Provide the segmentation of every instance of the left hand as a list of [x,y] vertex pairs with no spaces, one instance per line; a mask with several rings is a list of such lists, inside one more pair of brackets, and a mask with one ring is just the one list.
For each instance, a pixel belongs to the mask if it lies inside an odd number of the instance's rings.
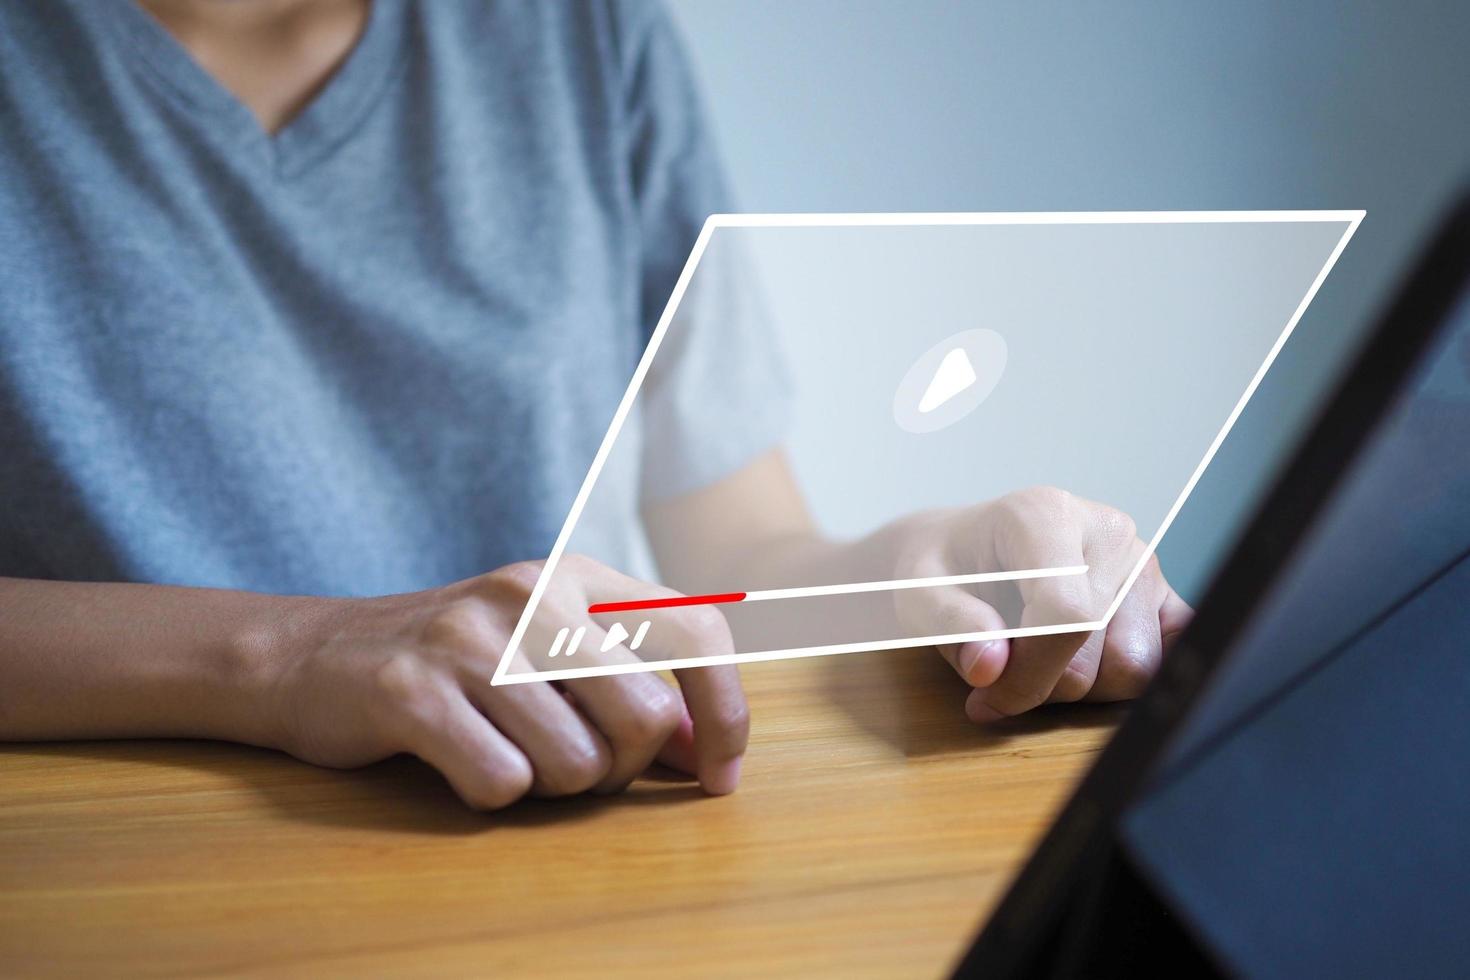
[[[1145,550],[1131,519],[1120,511],[1051,487],[1022,490],[977,506],[928,514],[911,521],[900,560],[899,577],[931,577],[978,571],[1087,565],[1086,575],[1025,580],[1000,586],[926,588],[895,592],[900,619],[931,635],[1099,621]],[[1022,713],[1047,702],[1118,701],[1136,697],[1156,670],[1163,653],[1192,617],[1192,610],[1165,581],[1156,558],[1152,556],[1104,629],[949,644],[940,648],[943,656],[972,687],[964,710],[974,722],[988,722]],[[1008,594],[1019,608],[1009,617],[1002,615]]]

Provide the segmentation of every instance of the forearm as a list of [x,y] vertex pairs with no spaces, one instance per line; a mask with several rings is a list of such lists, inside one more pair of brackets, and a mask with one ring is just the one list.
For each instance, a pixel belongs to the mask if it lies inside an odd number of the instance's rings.
[[857,540],[842,541],[823,534],[810,512],[783,451],[774,449],[719,483],[693,493],[660,502],[644,510],[644,519],[664,583],[686,593],[720,592],[735,589],[769,589],[893,579],[900,552],[916,526],[945,513],[936,511],[904,516]]
[[[814,529],[754,539],[718,572],[720,582],[738,583],[743,590],[796,588],[886,581],[899,578],[900,552],[913,524],[926,518],[922,515],[893,522],[861,538],[842,540],[829,537]],[[754,647],[781,645],[813,645],[832,642],[830,620],[841,620],[843,635],[873,638],[896,635],[892,602],[874,601],[875,593],[779,603],[779,610],[739,616],[741,640]],[[715,586],[707,591],[723,591],[726,586]]]
[[829,537],[813,526],[794,532],[753,538],[723,569],[721,579],[733,582],[751,583],[751,588],[784,588],[810,585],[886,581],[894,578],[904,548],[920,525],[945,518],[953,510],[941,509],[921,512],[899,518],[860,538],[845,540]]
[[722,581],[737,582],[746,588],[770,589],[885,579],[889,577],[896,548],[895,535],[886,527],[863,538],[851,540],[834,539],[815,529],[753,540],[722,567],[719,576]]
[[325,600],[149,585],[57,582],[0,578],[0,740],[38,740],[83,738],[184,737],[217,738],[268,746],[280,745],[275,720],[267,706],[273,666],[281,650]]

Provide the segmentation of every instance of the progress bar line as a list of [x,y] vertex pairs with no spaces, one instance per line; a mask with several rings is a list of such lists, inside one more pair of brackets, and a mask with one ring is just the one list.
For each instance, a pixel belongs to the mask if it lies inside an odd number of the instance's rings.
[[589,614],[618,612],[697,605],[711,605],[826,596],[983,583],[1073,576],[1087,573],[1089,565],[1005,571],[817,586],[657,598],[591,604],[588,608]]
[[698,605],[723,604],[744,601],[749,594],[742,592],[681,596],[665,598],[655,598],[627,601],[599,603],[588,606],[588,613],[606,613]]

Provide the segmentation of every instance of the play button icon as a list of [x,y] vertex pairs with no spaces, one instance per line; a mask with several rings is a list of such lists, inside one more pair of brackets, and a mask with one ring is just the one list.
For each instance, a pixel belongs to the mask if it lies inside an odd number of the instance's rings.
[[947,353],[925,391],[918,405],[918,412],[926,414],[936,409],[974,384],[976,376],[973,366],[963,347],[957,347]]
[[906,372],[894,395],[893,410],[896,423],[906,431],[917,433],[938,431],[964,418],[987,398],[999,381],[1007,361],[1007,347],[1001,335],[989,329],[974,329],[952,335],[921,354]]

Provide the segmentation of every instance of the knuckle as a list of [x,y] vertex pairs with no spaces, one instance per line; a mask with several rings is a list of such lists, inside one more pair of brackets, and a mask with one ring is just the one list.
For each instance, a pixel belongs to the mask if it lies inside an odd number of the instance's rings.
[[433,691],[429,668],[417,657],[410,653],[400,653],[394,655],[377,668],[374,679],[378,692],[401,713],[413,721],[423,721],[432,716]]
[[680,701],[672,691],[667,691],[650,700],[646,714],[648,734],[661,742],[674,732],[681,722],[683,711]]
[[1071,508],[1073,497],[1069,492],[1057,487],[1045,485],[1039,485],[1023,489],[1012,494],[1007,498],[1015,508],[1027,515],[1038,513],[1053,514],[1064,512]]
[[1091,596],[1071,591],[1052,596],[1047,603],[1047,611],[1060,623],[1075,623],[1090,622],[1095,616],[1099,602]]
[[1028,600],[1027,609],[1038,624],[1075,627],[1091,624],[1101,611],[1102,599],[1089,591],[1068,588],[1049,591]]
[[1052,486],[1034,486],[1007,494],[996,502],[996,528],[997,542],[1006,551],[1013,549],[1025,539],[1035,534],[1068,527],[1072,520],[1073,498],[1069,492]]
[[524,561],[511,564],[495,570],[482,577],[486,584],[513,592],[528,595],[534,588],[541,575],[544,563],[540,561]]
[[538,622],[559,626],[584,622],[587,612],[587,604],[584,598],[562,588],[552,587],[544,593],[537,609],[536,618]]
[[724,733],[725,739],[737,748],[743,748],[749,737],[751,720],[748,706],[744,699],[721,704],[716,711],[714,722],[720,731]]
[[1013,684],[993,688],[987,702],[1005,715],[1018,715],[1037,707],[1044,703],[1051,693],[1050,689],[1044,690],[1033,685],[1021,686]]
[[600,565],[596,560],[584,554],[578,553],[563,554],[560,560],[560,565],[573,575],[583,575]]
[[1160,656],[1160,644],[1157,634],[1140,630],[1127,636],[1121,646],[1122,659],[1131,664],[1137,665],[1145,669],[1151,669]]
[[712,647],[721,649],[734,645],[730,629],[724,614],[717,608],[711,605],[682,607],[679,619],[684,628],[700,645],[703,652],[710,652]]
[[1101,539],[1114,546],[1124,546],[1132,543],[1137,537],[1136,524],[1130,515],[1110,506],[1100,505],[1095,512],[1095,518]]
[[1063,671],[1056,684],[1051,695],[1054,700],[1065,702],[1071,702],[1081,700],[1090,690],[1092,686],[1092,678],[1085,672],[1074,665],[1069,664]]
[[557,759],[540,774],[542,784],[547,792],[554,795],[570,795],[582,793],[597,785],[610,771],[611,761],[606,753],[590,743],[566,745]]
[[1074,498],[1070,492],[1058,487],[1047,485],[1031,487],[1029,492],[1040,502],[1049,507],[1060,509],[1070,507]]
[[467,803],[475,809],[485,811],[499,810],[519,800],[529,792],[534,781],[534,775],[529,764],[523,759],[511,760],[507,759],[500,763],[475,787],[464,795]]
[[642,747],[655,743],[662,744],[673,732],[681,721],[682,711],[671,691],[663,691],[644,698],[634,709],[626,712],[618,722],[610,726],[613,730],[607,733],[611,741],[623,749]]
[[477,598],[467,597],[453,600],[433,615],[424,626],[422,635],[424,642],[439,647],[462,650],[482,646],[486,640],[487,610],[483,602]]
[[1110,665],[1110,675],[1113,686],[1131,695],[1141,692],[1155,673],[1158,661],[1158,653],[1151,645],[1141,646],[1130,643],[1126,648],[1113,657]]

